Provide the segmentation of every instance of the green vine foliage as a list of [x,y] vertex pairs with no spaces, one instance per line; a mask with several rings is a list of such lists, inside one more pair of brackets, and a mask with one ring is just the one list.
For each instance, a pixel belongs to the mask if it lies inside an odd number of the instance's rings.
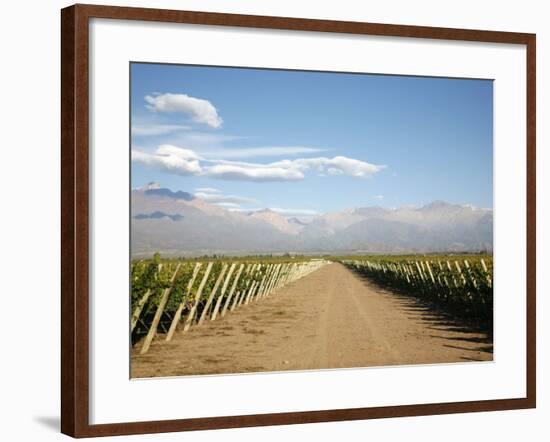
[[358,273],[362,274],[382,285],[388,286],[404,293],[414,295],[427,301],[435,302],[444,306],[454,315],[478,321],[492,328],[493,308],[493,262],[491,256],[480,256],[471,255],[462,257],[450,256],[433,256],[423,259],[407,257],[371,257],[359,259],[348,259],[341,261],[346,265]]

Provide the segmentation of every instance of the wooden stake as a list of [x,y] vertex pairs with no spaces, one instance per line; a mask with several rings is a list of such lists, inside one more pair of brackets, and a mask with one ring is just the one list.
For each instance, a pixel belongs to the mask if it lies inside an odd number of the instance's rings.
[[264,287],[262,292],[260,298],[263,298],[267,296],[269,292],[269,290],[271,283],[276,271],[277,265],[274,264],[270,269],[267,275]]
[[459,274],[460,274],[463,284],[464,285],[466,285],[466,280],[462,272],[459,264],[458,261],[455,261],[455,264]]
[[428,261],[426,261],[426,266],[428,270],[432,283],[435,284],[435,280],[430,266]]
[[211,292],[203,309],[197,325],[201,325],[206,317],[209,308],[216,293],[218,288],[222,281],[224,276],[227,269],[227,264],[223,264],[219,275]]
[[[259,286],[259,288],[256,294],[255,299],[257,299],[262,296],[263,291],[266,280],[268,277],[270,271],[270,267],[269,266],[264,275]],[[253,297],[249,300],[252,301],[254,300],[254,297]]]
[[196,263],[193,272],[192,276],[188,283],[185,291],[182,295],[181,301],[175,314],[168,332],[166,337],[166,341],[170,341],[176,331],[177,325],[180,320],[187,298],[191,292],[194,282],[197,276],[202,265],[201,263]]
[[131,331],[132,333],[134,329],[137,324],[140,315],[143,308],[151,294],[151,289],[147,289],[135,308],[131,318]]
[[253,297],[254,291],[258,283],[257,281],[253,281],[251,286],[246,296],[246,299],[244,299],[244,304],[247,305],[250,301],[251,297]]
[[213,263],[209,262],[205,271],[205,273],[202,279],[194,299],[192,307],[186,319],[184,326],[183,332],[187,332],[191,325],[193,320],[196,313],[197,307],[198,302],[202,294],[202,292],[207,281],[213,265]]
[[[171,286],[163,290],[161,298],[157,307],[157,309],[151,325],[149,329],[140,352],[140,354],[145,354],[148,350],[157,332],[157,328],[163,312],[168,300],[172,287]],[[170,280],[170,284],[172,285],[176,277],[180,267],[181,267],[181,263],[178,263],[175,272]]]
[[482,267],[485,273],[486,279],[489,287],[492,287],[492,279],[488,271],[488,269],[484,260],[485,259],[481,259],[481,261]]
[[[232,298],[237,286],[240,277],[242,273],[245,266],[244,264],[241,264],[233,282],[232,286],[229,293],[223,308],[220,314],[221,317],[224,317],[230,304]],[[246,275],[246,270],[245,273]]]
[[478,289],[477,281],[472,273],[469,263],[467,260],[464,260],[465,267],[469,277],[472,282],[473,285],[476,290]]
[[252,283],[252,279],[254,276],[259,266],[258,264],[254,264],[249,272],[249,278],[244,289],[240,292],[240,295],[235,297],[234,301],[229,311],[233,311],[236,307],[241,305],[243,302],[248,290]]
[[276,267],[270,282],[267,289],[266,296],[268,296],[274,289],[275,284],[279,275],[279,273],[281,269],[282,264],[278,264]]
[[217,301],[211,316],[211,321],[214,321],[216,318],[222,301],[226,291],[233,272],[236,266],[236,263],[233,263],[230,268],[223,285],[219,297],[218,295]]
[[[131,320],[131,331],[132,333],[138,321],[144,307],[152,292],[149,288],[144,294],[138,303],[132,315]],[[155,273],[156,276],[161,269],[163,264],[159,264]]]

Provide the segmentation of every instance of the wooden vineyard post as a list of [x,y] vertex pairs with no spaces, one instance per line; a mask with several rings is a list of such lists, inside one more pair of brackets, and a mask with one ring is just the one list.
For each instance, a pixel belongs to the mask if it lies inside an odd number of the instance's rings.
[[464,264],[469,277],[475,289],[478,290],[478,285],[476,280],[473,274],[468,261],[466,260],[464,260]]
[[248,281],[243,289],[238,292],[233,301],[229,310],[232,311],[238,306],[241,305],[247,289],[250,285],[251,283],[252,282]]
[[235,298],[234,302],[229,310],[232,311],[237,307],[243,304],[245,298],[249,288],[252,284],[254,282],[249,281],[244,289],[240,291],[239,296]]
[[308,264],[306,263],[302,263],[298,279],[304,278],[303,277],[307,274],[308,270]]
[[440,285],[436,284],[436,280],[435,279],[430,265],[428,261],[426,261],[425,264],[433,286],[435,289],[435,294],[431,296],[435,296],[437,299],[441,299],[441,294]]
[[308,273],[309,267],[307,263],[302,263],[302,267],[300,271],[300,279],[304,277]]
[[410,276],[412,285],[415,286],[416,286],[416,281],[417,283],[416,276],[414,270],[414,269],[410,263],[408,261],[405,265],[407,269],[407,271]]
[[145,338],[143,345],[141,349],[140,354],[145,354],[148,350],[156,334],[158,325],[172,289],[172,285],[176,278],[178,272],[181,266],[181,263],[178,263],[175,271],[170,281],[170,287],[166,288],[163,292],[154,317],[151,325]]
[[308,274],[309,272],[309,264],[307,263],[303,263],[302,265],[302,269],[300,274],[300,278],[302,278]]
[[284,285],[286,285],[292,282],[292,279],[296,263],[292,263],[289,267],[286,277],[284,281]]
[[151,289],[147,289],[145,293],[138,303],[132,315],[131,322],[131,331],[132,333],[137,323],[142,310],[148,299],[151,293]]
[[301,263],[299,264],[297,264],[296,272],[295,274],[294,281],[296,281],[301,278],[303,270],[303,264]]
[[[255,288],[258,284],[258,282],[254,280],[249,286],[247,291],[243,295],[240,301],[239,300],[239,305],[243,304],[246,305],[251,301],[251,297],[253,292]],[[262,268],[262,264],[258,264],[257,268],[253,274],[253,276],[259,272],[260,272]]]
[[272,293],[275,290],[277,282],[279,278],[283,264],[278,264],[277,268],[276,269],[275,274],[272,280],[270,285],[268,294]]
[[250,301],[250,300],[253,295],[255,289],[258,284],[258,282],[257,281],[253,281],[251,286],[246,295],[246,299],[244,300],[244,304],[247,305]]
[[286,285],[287,283],[289,273],[292,266],[292,264],[287,264],[285,268],[284,273],[279,283],[280,288],[281,287]]
[[461,268],[458,262],[459,261],[455,261],[455,263],[457,270],[460,275],[464,286],[466,285],[466,280],[464,275],[461,270]]
[[220,293],[211,316],[211,320],[214,321],[216,318],[222,301],[228,286],[231,279],[232,273],[233,273],[237,263],[233,263],[230,268],[228,273],[226,277]]
[[441,261],[438,261],[439,270],[440,272],[440,276],[443,282],[441,283],[444,285],[446,292],[446,298],[450,297],[449,296],[450,287],[446,276],[444,272],[444,269],[442,263],[441,265]]
[[209,262],[205,271],[205,273],[202,279],[194,299],[192,307],[186,319],[184,326],[183,332],[187,332],[193,320],[196,313],[197,308],[197,304],[202,294],[202,292],[207,281],[213,265],[213,263]]
[[449,261],[446,261],[447,266],[448,270],[452,277],[453,283],[455,288],[458,288],[458,284],[454,275],[452,271],[451,265]]
[[262,281],[262,284],[256,296],[256,300],[264,297],[266,293],[269,283],[271,280],[274,271],[275,265],[271,264],[268,268],[268,269],[264,278]]
[[258,299],[264,298],[267,294],[269,289],[269,286],[273,277],[275,271],[276,265],[272,265],[270,269],[269,268],[269,272],[266,276],[265,284],[261,293],[257,298]]
[[274,290],[275,284],[279,275],[279,273],[281,269],[282,264],[278,264],[275,269],[273,276],[271,279],[269,286],[268,284],[268,289],[266,293],[266,297],[267,296]]
[[193,272],[192,276],[188,283],[185,291],[182,295],[182,299],[175,314],[168,332],[166,337],[166,341],[170,341],[172,338],[175,332],[183,310],[185,306],[185,302],[187,298],[191,292],[194,282],[199,272],[202,265],[201,263],[196,263]]
[[250,301],[252,301],[261,297],[262,297],[266,282],[266,281],[269,277],[272,269],[272,265],[270,263],[267,268],[266,272],[263,277],[261,281],[260,285],[255,297],[251,297]]
[[289,274],[291,270],[292,266],[292,264],[288,264],[285,270],[285,274],[284,274],[282,279],[280,283],[281,286],[285,286],[287,283],[289,279]]
[[409,275],[408,270],[406,266],[404,266],[400,263],[401,270],[405,276],[406,279],[408,284],[412,283],[411,282]]
[[227,298],[223,308],[220,314],[221,317],[224,317],[230,304],[232,298],[237,286],[239,280],[244,268],[245,268],[245,264],[241,264],[237,273],[234,280]]
[[284,271],[281,278],[279,282],[279,287],[286,285],[289,278],[289,274],[293,264],[289,263],[285,265]]
[[488,271],[488,269],[484,260],[485,259],[481,259],[481,263],[483,270],[485,273],[487,282],[489,287],[492,287],[492,280]]
[[273,287],[273,290],[276,290],[281,287],[281,284],[284,277],[287,266],[287,264],[281,264],[281,266],[280,270]]
[[[251,279],[249,279],[246,284],[246,285],[235,298],[230,308],[230,311],[233,311],[237,306],[241,305],[249,287],[252,284]],[[253,264],[249,271],[248,269],[246,274],[250,274],[250,278],[251,278],[253,278],[257,268],[258,268],[258,264]]]
[[300,277],[301,269],[301,264],[299,264],[297,263],[295,268],[293,276],[292,281],[293,282],[297,281]]
[[430,276],[432,283],[433,284],[435,285],[435,279],[432,272],[431,268],[428,261],[426,261],[426,267]]
[[233,311],[237,301],[241,295],[242,290],[238,290],[235,295],[234,302],[229,309],[231,311]]
[[242,294],[238,304],[236,305],[238,306],[243,305],[247,305],[249,301],[250,297],[251,294],[257,283],[256,281],[251,281]]
[[420,260],[420,265],[418,261],[415,261],[415,263],[418,269],[419,275],[420,273],[421,280],[425,283],[427,278],[425,277],[422,263]]
[[222,281],[224,276],[227,269],[227,264],[223,264],[219,275],[211,292],[203,309],[197,325],[201,325],[203,322],[208,312],[208,310],[216,293],[218,288]]
[[236,296],[230,308],[230,311],[232,311],[236,308],[243,304],[247,293],[253,282],[252,281],[248,281],[243,289],[239,291],[239,292],[238,296]]
[[[133,312],[131,319],[131,331],[132,333],[134,329],[137,324],[143,308],[145,305],[152,292],[152,289],[148,289],[139,301],[136,307]],[[156,274],[158,274],[162,268],[162,264],[158,264],[157,270]]]
[[297,273],[298,264],[296,263],[294,263],[290,270],[289,275],[288,281],[286,282],[290,283],[294,282],[296,273]]
[[[267,273],[269,269],[269,265],[268,264],[266,269],[264,274],[259,281],[254,281],[253,285],[254,289],[250,291],[249,292],[246,299],[245,300],[245,305],[253,301],[255,296],[257,297],[260,292],[266,277]],[[257,270],[261,272],[262,268],[262,267],[266,267],[266,266],[262,266],[261,264]],[[259,276],[261,276],[261,273],[260,274]]]

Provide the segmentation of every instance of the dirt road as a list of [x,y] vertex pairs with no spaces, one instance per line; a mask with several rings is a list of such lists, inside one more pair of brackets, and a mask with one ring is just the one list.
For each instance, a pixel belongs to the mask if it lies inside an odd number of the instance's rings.
[[132,377],[168,376],[225,373],[355,367],[492,360],[492,343],[488,337],[452,320],[414,299],[386,291],[353,273],[340,264],[333,263],[281,289],[267,298],[234,311],[223,318],[192,328],[185,334],[179,332],[167,344],[160,335],[145,356],[135,351],[132,357]]

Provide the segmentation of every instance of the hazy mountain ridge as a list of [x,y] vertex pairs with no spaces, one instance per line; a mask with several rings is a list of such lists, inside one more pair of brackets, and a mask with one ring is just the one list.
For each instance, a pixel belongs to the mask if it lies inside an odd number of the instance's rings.
[[421,207],[405,207],[397,209],[388,209],[380,207],[366,207],[322,214],[305,221],[295,217],[287,218],[272,210],[245,212],[230,211],[209,203],[186,192],[173,192],[168,189],[146,187],[132,190],[132,254],[136,256],[149,255],[157,251],[170,255],[192,256],[217,253],[235,255],[277,253],[347,253],[382,252],[389,253],[493,250],[493,213],[491,209],[483,209],[437,201]]

